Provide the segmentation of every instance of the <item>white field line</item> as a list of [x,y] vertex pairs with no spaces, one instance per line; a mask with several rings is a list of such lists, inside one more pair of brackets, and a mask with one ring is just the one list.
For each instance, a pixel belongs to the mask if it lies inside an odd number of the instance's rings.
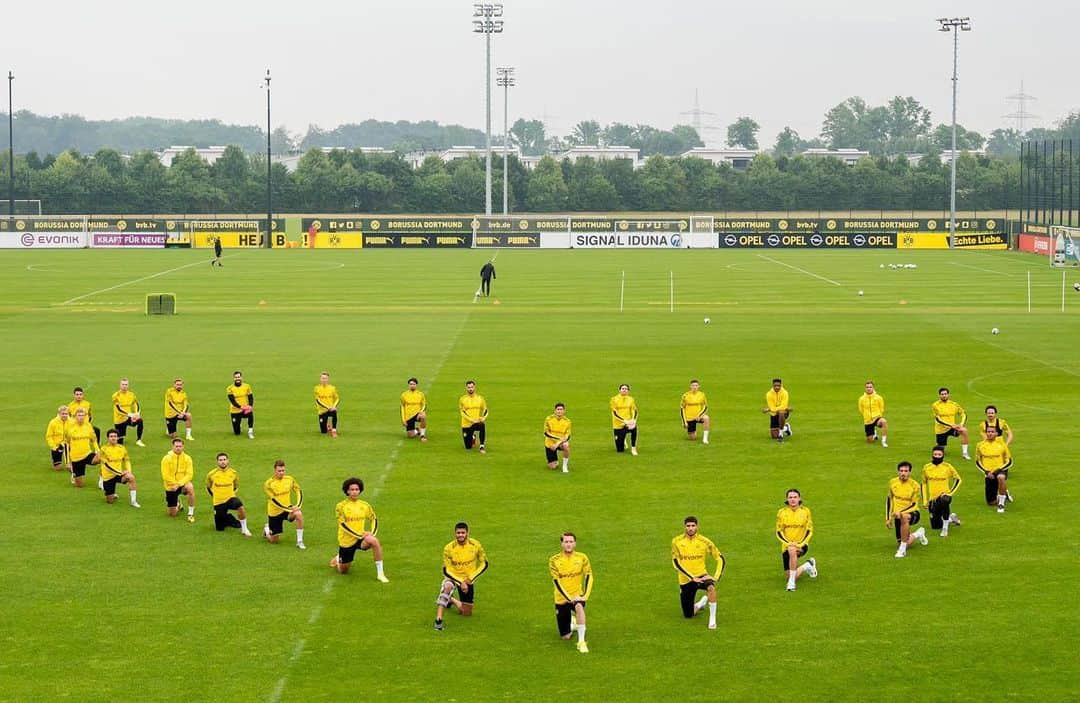
[[775,263],[804,274],[836,286],[842,286],[841,283],[798,267],[772,258],[763,254],[758,254],[757,256],[771,262]]
[[953,261],[951,264],[955,266],[962,267],[983,272],[1009,277],[1016,274],[983,268],[981,267],[964,264]]
[[[291,669],[303,653],[308,637],[301,635],[294,647],[281,678],[277,681],[268,699],[269,703],[279,703],[282,699]],[[378,496],[392,471],[404,442],[404,438],[400,438],[394,447],[383,470],[367,487],[367,491],[372,498]],[[428,390],[439,375],[443,367],[455,348],[468,321],[471,312],[467,311],[445,350],[437,362],[427,385]],[[340,578],[336,573],[324,583],[321,596],[312,607],[307,622],[309,628],[315,626],[321,618],[326,602]]]
[[[980,340],[988,345],[1009,353],[1025,358],[1074,377],[1080,377],[1080,373],[1071,370],[1043,360],[1031,355],[1014,350],[993,342],[985,340]],[[973,335],[971,335],[973,339],[979,339]]]
[[[1027,367],[1029,368],[1011,369],[994,372],[974,377],[967,380],[966,387],[969,392],[991,401],[1001,402],[1000,395],[995,396],[991,396],[981,392],[975,387],[976,383],[992,378],[1002,376],[1009,376],[1016,374],[1040,370],[1040,367]],[[1056,410],[1042,406],[1031,405],[1016,401],[1010,401],[1009,405],[1021,407],[1039,412],[1048,413],[1062,411],[1066,411],[1067,407]]]
[[[113,290],[140,282],[199,265],[205,266],[209,265],[208,259],[203,261],[194,262],[170,269],[124,282],[105,288],[87,293],[64,301],[59,305],[69,305],[75,302],[95,295]],[[229,258],[229,256],[224,256],[221,258]]]

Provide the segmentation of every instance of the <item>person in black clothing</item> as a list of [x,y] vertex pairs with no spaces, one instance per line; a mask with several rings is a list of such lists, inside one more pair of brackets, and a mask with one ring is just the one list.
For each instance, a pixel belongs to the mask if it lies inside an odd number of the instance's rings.
[[222,245],[220,236],[214,238],[214,246],[215,258],[211,261],[212,268],[215,264],[220,267],[222,266],[221,260],[222,256]]
[[496,278],[495,269],[493,262],[489,261],[481,268],[480,273],[482,281],[481,290],[485,297],[490,296],[491,284],[492,279]]

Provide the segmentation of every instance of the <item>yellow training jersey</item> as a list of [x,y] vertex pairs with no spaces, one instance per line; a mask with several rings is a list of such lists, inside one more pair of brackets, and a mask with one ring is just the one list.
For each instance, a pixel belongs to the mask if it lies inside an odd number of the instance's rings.
[[808,544],[813,534],[813,523],[810,509],[802,505],[793,509],[786,504],[778,510],[776,520],[776,535],[782,545],[782,549],[786,549],[789,543],[795,543],[800,549]]
[[864,425],[870,424],[884,416],[885,408],[885,403],[884,399],[880,394],[876,393],[870,395],[864,394],[858,399],[858,406],[859,410],[862,415]]
[[314,387],[314,395],[317,413],[321,415],[325,413],[332,408],[336,408],[340,401],[340,397],[336,388],[333,384],[328,384],[324,385],[320,383]]
[[923,502],[924,506],[928,506],[931,501],[942,495],[954,495],[962,482],[960,475],[950,463],[944,462],[936,465],[931,462],[923,465],[921,481]]
[[775,391],[770,388],[765,395],[766,404],[770,414],[774,416],[780,412],[788,409],[789,405],[789,394],[786,388],[781,387],[780,391]]
[[130,455],[124,445],[111,445],[107,444],[101,446],[99,452],[100,462],[100,475],[103,480],[110,480],[120,477],[126,472],[131,471]]
[[[684,533],[672,538],[671,547],[673,565],[678,573],[678,579],[680,586],[688,583],[694,579],[711,575],[714,581],[720,579],[725,566],[725,559],[714,543],[709,539],[699,534],[691,538]],[[715,559],[717,564],[715,572],[710,575],[707,569],[706,558],[710,555]]]
[[682,394],[680,404],[683,422],[694,421],[708,410],[706,394],[701,391],[687,391]]
[[400,395],[400,402],[401,421],[403,425],[411,418],[421,412],[426,410],[426,397],[423,391],[417,390],[416,391],[406,390]]
[[976,447],[976,465],[985,473],[1010,468],[1012,463],[1011,451],[1002,437],[996,437],[993,441],[985,440],[980,441]]
[[479,394],[470,395],[466,393],[459,398],[459,405],[461,428],[470,428],[473,424],[485,421],[488,414],[488,407],[485,398]]
[[99,447],[94,430],[91,424],[87,421],[80,425],[76,422],[71,422],[67,429],[68,452],[70,461],[80,461],[99,451]]
[[251,405],[252,395],[252,388],[248,383],[242,382],[238,387],[235,383],[231,384],[227,387],[227,395],[230,400],[229,405],[229,410],[231,414],[240,414],[242,411],[242,406]]
[[194,468],[192,458],[184,452],[178,455],[171,451],[162,458],[160,467],[163,484],[166,490],[170,490],[171,486],[183,487],[187,483],[191,482],[194,476]]
[[483,547],[478,541],[470,537],[464,544],[459,544],[455,539],[445,546],[443,552],[443,574],[457,583],[466,580],[473,581],[488,568],[488,561]]
[[[1004,438],[1011,429],[1008,422],[998,416],[993,424],[997,429],[997,435]],[[987,420],[980,421],[979,430],[982,435],[985,435],[987,426]]]
[[113,418],[114,424],[125,423],[128,419],[128,415],[138,413],[139,411],[139,404],[135,393],[131,391],[118,391],[112,394],[111,398],[112,402]]
[[[303,494],[299,483],[290,475],[286,475],[279,479],[272,476],[264,482],[263,489],[268,498],[267,505],[267,514],[272,517],[300,508],[303,501]],[[295,502],[292,496],[295,491],[296,497]]]
[[[346,498],[337,504],[335,508],[335,514],[338,526],[338,542],[340,547],[352,547],[363,537],[364,531],[377,535],[378,523],[376,515],[371,506],[365,501]],[[371,528],[366,527],[370,521]]]
[[939,434],[947,431],[954,425],[963,425],[966,421],[966,413],[960,405],[951,400],[944,402],[939,400],[932,403],[932,412],[935,419],[935,433]]
[[208,492],[212,497],[212,502],[215,506],[224,503],[235,496],[238,488],[238,473],[231,467],[223,469],[216,467],[208,473],[206,480],[206,487]]
[[610,399],[609,405],[612,415],[612,421],[613,429],[622,429],[626,424],[626,420],[636,420],[638,414],[638,410],[635,399],[629,395],[618,394]]
[[570,440],[572,423],[567,416],[559,417],[553,414],[545,418],[544,427],[544,445],[549,449],[555,449],[563,443]]
[[590,596],[594,580],[590,561],[584,553],[574,552],[568,556],[563,551],[549,558],[549,571],[552,577],[554,586],[553,592],[555,604],[563,604],[568,603],[576,599],[587,600]]
[[76,412],[79,408],[86,410],[86,421],[92,424],[93,420],[92,409],[92,404],[84,398],[82,401],[70,401],[67,406],[69,410],[70,419],[73,423]]
[[888,487],[888,495],[886,503],[886,518],[892,518],[894,513],[911,513],[918,510],[921,493],[921,486],[910,478],[906,481],[901,481],[898,476],[890,480]]
[[172,419],[188,411],[189,405],[187,392],[183,390],[177,391],[175,388],[171,387],[165,391],[164,402],[164,417],[167,419]]
[[56,451],[61,445],[65,443],[68,429],[73,423],[72,419],[62,420],[58,415],[49,421],[45,433],[45,441],[50,450]]

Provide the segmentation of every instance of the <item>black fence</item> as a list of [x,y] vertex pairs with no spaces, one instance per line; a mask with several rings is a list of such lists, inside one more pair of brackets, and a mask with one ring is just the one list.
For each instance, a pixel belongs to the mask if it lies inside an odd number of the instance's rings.
[[1075,145],[1073,139],[1030,141],[1021,143],[1020,165],[1021,221],[1044,225],[1080,226],[1080,142]]

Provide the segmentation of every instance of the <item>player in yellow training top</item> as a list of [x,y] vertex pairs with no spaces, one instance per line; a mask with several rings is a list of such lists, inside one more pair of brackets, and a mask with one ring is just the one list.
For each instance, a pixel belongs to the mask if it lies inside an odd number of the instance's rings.
[[776,535],[782,546],[781,559],[787,582],[787,591],[796,591],[796,582],[804,573],[811,578],[817,578],[816,558],[809,558],[802,565],[798,565],[798,559],[807,553],[809,543],[813,535],[813,523],[811,511],[802,503],[801,492],[793,487],[787,491],[784,505],[778,510],[776,518]]
[[99,464],[100,459],[98,442],[93,428],[87,418],[87,411],[80,407],[75,413],[74,419],[67,427],[66,443],[68,454],[68,468],[71,473],[71,483],[78,488],[82,488],[87,466]]
[[[82,408],[86,410],[87,421],[93,426],[93,414],[91,402],[85,399],[85,393],[83,388],[76,386],[73,390],[73,400],[68,403],[69,416],[73,422],[77,409]],[[100,442],[101,437],[100,428],[94,426],[94,431],[97,441]]]
[[[585,607],[594,585],[594,579],[590,561],[585,554],[576,551],[576,535],[571,532],[563,532],[561,539],[562,550],[549,558],[549,570],[554,586],[554,599],[557,624],[560,636],[565,640],[571,639],[574,628],[578,636],[577,648],[580,653],[587,653]],[[572,629],[572,618],[576,619],[576,626]]]
[[195,493],[192,482],[194,475],[194,467],[192,458],[184,451],[184,441],[176,437],[172,442],[172,449],[162,458],[160,467],[165,493],[165,497],[168,515],[172,518],[176,516],[180,508],[179,499],[181,493],[185,494],[188,500],[187,519],[189,523],[195,523]]
[[383,583],[390,583],[384,572],[382,547],[376,536],[378,529],[378,519],[371,506],[359,498],[364,489],[363,480],[351,476],[343,482],[342,490],[347,497],[335,506],[336,521],[338,526],[338,554],[334,556],[329,565],[343,575],[348,573],[357,550],[364,551],[370,549],[373,553],[377,580]]
[[687,432],[687,439],[693,441],[697,438],[696,431],[698,423],[702,424],[703,434],[702,444],[709,444],[710,421],[707,399],[705,393],[700,390],[700,382],[696,379],[691,379],[688,391],[683,393],[680,402],[680,410],[682,423]]
[[611,410],[615,449],[620,453],[624,452],[627,435],[629,435],[632,455],[638,456],[637,446],[638,428],[637,430],[638,410],[635,399],[630,395],[630,386],[624,383],[620,385],[618,394],[612,397],[608,403]]
[[970,460],[968,434],[966,427],[966,411],[958,404],[950,399],[950,393],[948,388],[942,387],[938,390],[939,400],[932,403],[932,414],[934,418],[935,445],[945,447],[950,437],[960,437],[962,455],[965,460]]
[[459,399],[459,407],[462,436],[465,449],[469,450],[477,444],[477,434],[479,443],[479,453],[486,454],[485,442],[486,438],[486,421],[489,410],[485,398],[476,392],[476,385],[474,380],[468,380],[465,385],[465,393]]
[[885,402],[883,397],[876,392],[874,382],[869,379],[864,386],[864,394],[858,399],[858,407],[863,419],[865,436],[868,443],[878,440],[880,431],[881,446],[887,449],[887,431],[888,423],[884,416],[885,410]]
[[787,389],[783,387],[782,380],[774,377],[771,389],[765,393],[766,406],[761,412],[770,414],[770,436],[782,443],[784,436],[791,436],[792,432],[789,421],[789,416],[792,410]]
[[136,445],[142,447],[146,446],[141,440],[144,429],[144,425],[141,415],[140,405],[134,392],[130,390],[128,378],[121,378],[119,382],[119,390],[113,393],[111,398],[112,404],[114,426],[118,433],[120,444],[123,444],[128,426],[136,427]]
[[232,427],[234,435],[240,435],[242,422],[246,416],[248,428],[247,434],[249,439],[254,439],[254,414],[253,410],[254,396],[252,387],[244,381],[242,372],[238,370],[233,373],[233,383],[226,390]]
[[272,544],[277,544],[283,531],[285,521],[294,522],[296,526],[297,547],[302,550],[306,549],[304,542],[304,519],[300,508],[303,502],[303,493],[299,483],[290,475],[286,474],[285,460],[279,459],[275,461],[273,476],[264,482],[263,488],[268,500],[267,505],[268,521],[263,530],[265,538]]
[[106,434],[107,438],[106,444],[100,447],[100,479],[99,483],[103,491],[107,503],[112,504],[117,500],[116,489],[118,483],[127,484],[129,491],[129,502],[132,507],[137,508],[141,507],[137,500],[137,487],[135,478],[132,471],[130,459],[126,447],[119,443],[119,433],[114,429],[109,429]]
[[[220,451],[216,456],[217,466],[209,472],[206,478],[206,489],[212,500],[215,529],[223,532],[227,527],[239,528],[243,536],[251,538],[252,534],[248,528],[246,512],[243,502],[237,495],[238,485],[238,473],[231,467],[228,455]],[[237,515],[233,516],[230,511],[236,511]]]
[[177,425],[180,421],[184,421],[186,432],[186,439],[190,441],[194,439],[192,435],[192,417],[187,393],[184,389],[184,381],[180,378],[175,378],[171,388],[166,389],[164,400],[164,416],[167,433],[170,439],[175,438]]
[[985,407],[985,419],[980,424],[980,433],[982,439],[986,439],[986,426],[991,425],[996,427],[997,436],[1002,438],[1006,444],[1011,446],[1013,439],[1013,432],[1009,423],[999,416],[996,406],[991,404]]
[[421,442],[426,442],[426,410],[427,406],[426,397],[423,391],[418,390],[418,379],[414,377],[408,379],[408,389],[400,395],[400,411],[401,421],[406,430],[407,438],[419,437]]
[[[489,563],[482,545],[476,540],[470,537],[468,523],[460,522],[455,525],[455,539],[445,546],[443,552],[443,581],[436,601],[437,607],[434,629],[441,632],[444,628],[443,616],[446,608],[452,604],[463,616],[471,616],[475,600],[475,581],[488,567]],[[454,599],[453,594],[456,588],[458,597]]]
[[898,549],[894,557],[905,558],[909,547],[917,540],[924,546],[928,544],[923,526],[912,532],[911,528],[919,522],[920,514],[918,509],[921,495],[920,485],[910,478],[912,467],[909,461],[901,461],[897,467],[898,476],[889,481],[886,505],[886,526],[894,526]]
[[328,434],[335,439],[338,435],[338,406],[340,402],[340,397],[335,386],[329,383],[329,376],[328,372],[321,372],[319,384],[314,387],[314,394],[319,427],[321,434]]
[[921,479],[923,504],[930,513],[932,529],[940,530],[941,537],[947,537],[950,524],[960,525],[961,521],[955,512],[951,511],[952,498],[963,481],[952,463],[944,461],[945,447],[935,446],[932,450],[931,461],[923,466]]
[[45,441],[50,451],[53,468],[58,471],[64,468],[67,445],[67,431],[71,421],[68,406],[60,405],[57,411],[57,416],[50,420],[45,431]]
[[1013,462],[1011,452],[1005,441],[997,435],[997,429],[995,425],[988,425],[985,429],[987,438],[979,443],[976,448],[976,465],[983,473],[985,478],[984,487],[985,498],[988,505],[997,505],[997,513],[1004,513],[1006,501],[1012,501],[1012,497],[1008,490],[1007,484],[1008,474]]
[[[671,542],[672,562],[677,572],[680,589],[680,601],[684,617],[692,618],[708,604],[709,610],[708,630],[716,630],[716,611],[717,607],[716,582],[722,577],[726,562],[722,554],[711,540],[698,533],[698,521],[696,517],[689,516],[684,519],[684,533],[673,538]],[[711,555],[716,563],[715,572],[710,573],[707,568],[706,558]],[[707,594],[695,603],[694,599],[698,590],[705,590]]]
[[570,419],[565,416],[565,405],[560,402],[555,404],[553,414],[546,418],[544,424],[544,441],[546,458],[549,469],[554,470],[558,468],[558,452],[563,451],[562,473],[568,473],[568,465],[570,454],[570,443],[572,423]]

